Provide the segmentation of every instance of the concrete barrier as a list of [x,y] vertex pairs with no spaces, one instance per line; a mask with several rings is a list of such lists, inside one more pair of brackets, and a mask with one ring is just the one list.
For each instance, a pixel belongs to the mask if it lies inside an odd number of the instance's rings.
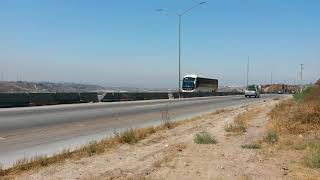
[[79,93],[56,93],[56,99],[59,104],[65,104],[80,103],[80,98]]
[[183,92],[179,95],[183,98],[187,98],[200,97],[204,97],[213,96],[216,94],[209,92],[201,92],[191,93],[187,92]]
[[132,101],[147,100],[166,99],[170,98],[169,97],[167,92],[143,92],[141,93],[108,93],[103,97],[102,101],[105,102],[109,102],[126,101]]
[[30,103],[29,96],[27,93],[0,93],[0,107],[18,107],[29,106]]
[[152,99],[169,99],[169,94],[173,94],[172,93],[164,92],[156,92],[152,93],[145,93],[144,97],[149,100]]
[[57,104],[59,103],[56,98],[56,93],[29,93],[30,101],[30,105],[34,106],[47,105],[52,105]]
[[103,97],[101,101],[104,102],[115,102],[120,101],[120,93],[106,93],[104,97]]
[[84,93],[81,93],[79,94],[80,98],[80,102],[83,103],[94,102],[98,102],[98,96],[97,92],[88,92]]
[[[28,105],[37,106],[43,105],[66,104],[77,103],[84,102],[82,103],[93,102],[98,102],[97,92],[92,92],[88,93],[28,93],[0,93],[0,107],[9,107],[30,106]],[[175,98],[179,98],[179,93],[157,92],[144,92],[140,93],[106,93],[104,97],[103,97],[101,101],[106,102],[131,101],[148,100],[164,99]],[[206,97],[211,96],[241,95],[243,95],[243,92],[223,92],[207,93],[203,92],[199,93],[191,93],[184,92],[180,93],[180,98]]]

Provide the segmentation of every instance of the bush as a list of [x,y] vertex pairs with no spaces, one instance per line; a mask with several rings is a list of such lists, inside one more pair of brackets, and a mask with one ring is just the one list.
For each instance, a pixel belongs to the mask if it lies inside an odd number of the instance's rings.
[[314,86],[309,86],[311,87],[308,87],[301,92],[295,94],[294,97],[295,101],[300,102],[302,101],[313,92],[315,88]]
[[246,144],[241,146],[242,148],[247,149],[261,149],[261,145],[256,143],[252,143],[254,144]]
[[97,142],[93,141],[89,143],[89,147],[88,145],[85,149],[88,155],[88,156],[92,156],[97,153]]
[[230,132],[239,132],[241,133],[246,132],[247,127],[246,126],[244,123],[239,123],[237,124],[227,124],[225,127],[225,131]]
[[305,159],[306,161],[307,166],[313,168],[320,168],[320,142],[315,142],[317,143],[312,143],[310,144],[311,152],[309,155],[307,155]]
[[120,133],[115,133],[115,135],[119,140],[120,142],[129,144],[133,144],[137,142],[139,140],[136,137],[136,133],[135,129],[129,128],[131,129],[128,129]]
[[320,168],[320,152],[315,152],[311,153],[305,157],[305,162],[308,167],[313,168]]
[[279,136],[277,132],[273,130],[270,130],[267,134],[266,138],[265,136],[265,141],[270,144],[274,144],[278,142],[279,140]]
[[214,138],[216,137],[211,136],[209,133],[205,132],[201,132],[199,133],[198,133],[195,135],[194,142],[198,144],[216,144],[217,142],[218,141]]

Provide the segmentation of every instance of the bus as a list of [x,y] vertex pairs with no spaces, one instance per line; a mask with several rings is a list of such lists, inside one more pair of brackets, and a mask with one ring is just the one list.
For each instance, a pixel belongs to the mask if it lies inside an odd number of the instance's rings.
[[182,84],[182,92],[216,92],[218,88],[218,80],[216,79],[206,78],[201,76],[195,75],[187,75],[185,76],[184,76]]

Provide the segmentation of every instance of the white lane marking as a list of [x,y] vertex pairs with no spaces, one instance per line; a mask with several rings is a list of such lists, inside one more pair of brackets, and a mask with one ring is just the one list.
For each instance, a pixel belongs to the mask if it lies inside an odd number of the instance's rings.
[[81,127],[86,126],[84,124],[80,123],[76,124],[77,127]]

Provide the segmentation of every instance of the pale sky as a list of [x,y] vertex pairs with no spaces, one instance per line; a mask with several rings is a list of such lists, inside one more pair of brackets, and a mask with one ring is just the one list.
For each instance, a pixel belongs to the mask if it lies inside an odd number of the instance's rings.
[[[4,75],[4,80],[46,81],[86,83],[110,86],[131,86],[151,88],[173,88],[177,87],[178,63],[178,19],[175,13],[180,12],[194,5],[194,1],[190,0],[33,0],[26,1],[17,0],[0,0],[0,70]],[[221,85],[244,85],[246,81],[246,69],[247,57],[250,56],[250,83],[261,84],[269,83],[272,71],[274,83],[298,83],[300,63],[305,64],[304,75],[304,82],[313,82],[320,77],[320,22],[320,1],[316,0],[208,0],[207,3],[194,9],[184,16],[182,20],[182,75],[189,74],[196,74],[219,79]],[[160,13],[155,10],[161,8],[167,9],[169,13]]]

